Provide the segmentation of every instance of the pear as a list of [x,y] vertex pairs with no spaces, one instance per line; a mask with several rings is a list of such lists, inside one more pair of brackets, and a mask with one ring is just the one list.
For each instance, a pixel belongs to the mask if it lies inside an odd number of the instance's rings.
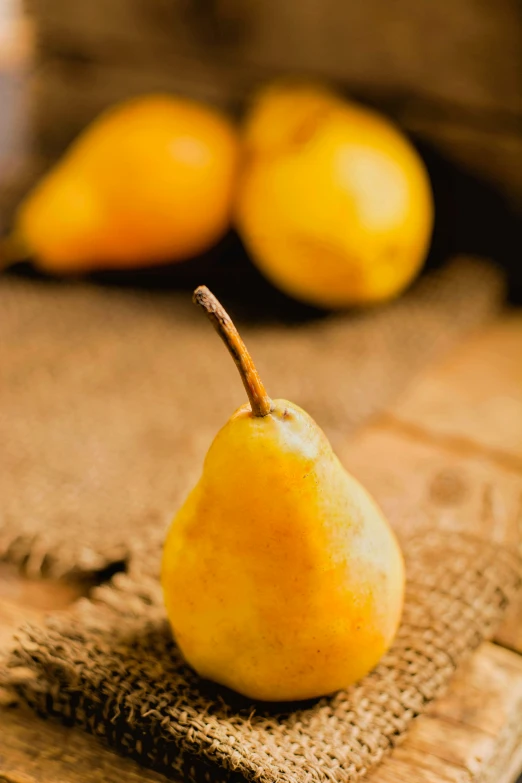
[[159,94],[132,98],[115,105],[95,119],[80,135],[63,156],[24,198],[15,215],[12,235],[0,245],[0,266],[29,256],[40,271],[55,275],[75,275],[103,269],[132,269],[184,260],[208,250],[229,229],[239,152],[237,133],[232,123],[218,111],[186,98]]
[[391,121],[368,108],[340,97],[322,86],[284,81],[264,86],[253,101],[243,128],[244,160],[235,198],[235,222],[253,261],[272,283],[291,297],[314,306],[329,309],[374,305],[396,298],[412,283],[425,261],[431,238],[434,209],[429,174],[413,145]]
[[165,541],[162,564],[162,585],[167,612],[176,641],[186,661],[203,677],[226,686],[250,698],[269,701],[301,700],[324,695],[349,686],[373,668],[391,644],[399,624],[403,603],[405,572],[399,544],[380,509],[360,483],[344,469],[320,428],[304,410],[285,399],[270,400],[245,346],[227,313],[206,287],[196,289],[193,300],[206,311],[238,366],[250,402],[240,407],[218,433],[207,454],[201,478],[175,516]]

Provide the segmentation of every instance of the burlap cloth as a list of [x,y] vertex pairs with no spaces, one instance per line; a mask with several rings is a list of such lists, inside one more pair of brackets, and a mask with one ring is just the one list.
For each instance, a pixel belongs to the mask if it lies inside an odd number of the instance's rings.
[[[77,284],[42,283],[3,276],[0,283],[0,556],[23,566],[29,575],[61,575],[74,571],[90,573],[126,563],[155,571],[155,554],[149,567],[148,554],[157,552],[166,526],[187,490],[196,482],[211,439],[246,397],[235,366],[202,313],[192,303],[188,293],[145,293]],[[270,396],[291,399],[311,413],[334,444],[396,395],[415,372],[496,311],[502,298],[502,276],[486,262],[459,259],[421,279],[407,295],[387,307],[361,315],[339,315],[296,326],[283,325],[240,326]]]
[[[157,578],[158,559],[165,528],[187,488],[196,480],[208,442],[244,396],[236,371],[210,326],[182,294],[150,294],[101,289],[86,284],[66,285],[5,278],[0,281],[0,324],[2,339],[0,402],[0,554],[34,574],[89,573],[126,567],[63,617],[50,619],[46,627],[23,630],[2,674],[3,682],[45,715],[55,715],[83,727],[149,765],[199,781],[350,781],[364,774],[403,736],[409,723],[440,690],[466,653],[494,630],[512,591],[521,585],[520,563],[515,555],[472,538],[431,530],[407,544],[408,591],[403,621],[393,649],[370,675],[349,690],[311,704],[273,708],[249,702],[200,680],[181,660],[166,625]],[[397,303],[365,315],[340,315],[296,327],[277,325],[241,329],[271,395],[290,398],[309,410],[334,442],[391,400],[415,371],[496,311],[502,286],[498,273],[486,263],[459,259],[425,278]]]
[[410,542],[406,550],[408,585],[403,620],[393,648],[370,674],[350,689],[311,704],[270,706],[255,704],[201,680],[182,661],[169,633],[156,580],[144,578],[139,582],[119,573],[113,586],[99,589],[92,600],[77,606],[72,619],[53,619],[45,629],[30,628],[23,632],[9,662],[8,679],[12,688],[42,715],[53,715],[80,726],[140,761],[170,775],[179,773],[189,781],[255,781],[259,783],[345,783],[363,776],[404,736],[409,724],[442,689],[456,667],[483,638],[493,633],[510,596],[522,583],[522,564],[513,554],[471,538],[428,531]]

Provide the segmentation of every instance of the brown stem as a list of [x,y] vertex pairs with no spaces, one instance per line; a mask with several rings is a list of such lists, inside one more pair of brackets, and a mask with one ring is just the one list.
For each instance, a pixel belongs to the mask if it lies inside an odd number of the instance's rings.
[[221,304],[206,286],[199,286],[195,291],[193,297],[194,303],[202,307],[231,354],[239,371],[251,405],[253,415],[257,417],[263,417],[270,413],[273,406],[272,401],[268,395],[258,374],[252,359],[244,343],[231,319]]

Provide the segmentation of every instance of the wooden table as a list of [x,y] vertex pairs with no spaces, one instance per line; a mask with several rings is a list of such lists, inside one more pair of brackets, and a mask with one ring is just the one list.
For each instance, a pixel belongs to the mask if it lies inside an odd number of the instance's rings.
[[[339,456],[376,496],[400,533],[408,533],[422,506],[445,524],[449,534],[456,528],[468,529],[495,540],[521,545],[522,539],[522,312],[506,312],[497,321],[465,341],[459,348],[416,380],[394,407],[359,431],[356,437],[336,444]],[[522,602],[512,607],[495,641],[483,643],[454,677],[444,696],[435,701],[414,724],[406,740],[368,778],[369,783],[513,783],[522,769]],[[19,783],[158,783],[167,779],[113,753],[82,732],[37,718],[22,707],[6,705],[0,708],[0,783]],[[25,581],[5,563],[0,569],[0,647],[7,648],[17,627],[25,621],[40,622],[46,611],[67,608],[86,589],[79,584]],[[84,758],[81,767],[71,759]]]

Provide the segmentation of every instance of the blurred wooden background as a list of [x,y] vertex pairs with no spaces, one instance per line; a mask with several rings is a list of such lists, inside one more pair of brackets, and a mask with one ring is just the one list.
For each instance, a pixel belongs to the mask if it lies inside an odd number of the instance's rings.
[[39,148],[54,155],[100,110],[122,97],[155,90],[178,91],[237,111],[252,88],[268,78],[290,72],[335,80],[351,93],[389,112],[404,128],[454,160],[494,183],[509,200],[522,205],[522,14],[519,0],[478,1],[402,0],[298,0],[293,2],[242,0],[92,0],[72,3],[68,0],[27,0],[28,11],[35,22],[37,46],[35,77],[35,111]]

